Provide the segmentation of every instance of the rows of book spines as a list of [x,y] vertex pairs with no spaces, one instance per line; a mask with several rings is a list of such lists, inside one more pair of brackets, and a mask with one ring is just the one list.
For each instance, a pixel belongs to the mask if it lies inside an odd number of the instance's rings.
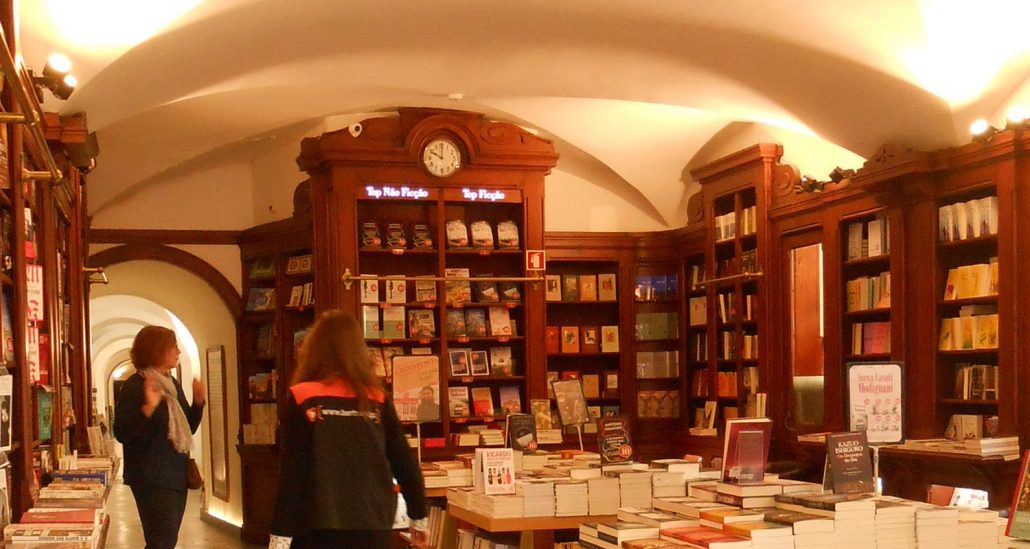
[[581,302],[604,301],[616,301],[618,297],[617,290],[616,273],[591,273],[589,274],[553,274],[545,275],[545,300],[549,302]]
[[756,216],[757,206],[750,206],[741,209],[739,217],[735,211],[720,215],[714,217],[714,228],[715,241],[720,242],[725,241],[740,236],[746,236],[755,233],[757,229]]
[[753,248],[742,251],[738,257],[725,257],[717,260],[716,265],[716,277],[722,277],[760,272],[757,260],[757,250]]
[[[729,398],[736,398],[738,394],[738,375],[736,371],[716,371],[716,397]],[[710,377],[707,371],[703,369],[696,369],[691,371],[690,388],[690,395],[696,397],[709,397],[709,381]],[[755,386],[753,389],[745,387],[745,393],[757,391],[757,368],[745,368],[744,380],[752,379]]]
[[[427,308],[381,307],[374,305],[362,305],[363,330],[366,339],[432,338],[437,336],[435,311]],[[486,311],[478,309],[451,310],[447,312],[446,327],[448,337],[509,337],[517,335],[517,319],[511,318],[509,309],[502,307],[489,307]]]
[[[739,294],[735,292],[719,292],[716,297],[717,304],[718,320],[724,323],[738,320],[745,321],[750,321],[754,320],[753,308],[754,302],[754,294],[749,293]],[[691,320],[691,325],[703,324],[704,322],[695,323],[695,319],[692,315]],[[743,306],[740,305],[741,298],[743,298]],[[700,313],[705,314],[706,310]]]
[[[465,220],[453,219],[445,222],[445,237],[448,248],[457,249],[473,248],[478,249],[518,249],[520,245],[519,229],[517,224],[510,220],[499,221],[495,226],[485,220],[472,221],[467,226]],[[412,223],[409,231],[405,223],[398,221],[386,222],[385,231],[381,231],[379,221],[369,220],[361,223],[360,240],[361,248],[414,249],[434,249],[433,233],[428,223]]]
[[[390,304],[421,303],[434,303],[438,301],[437,282],[432,280],[414,280],[414,285],[402,275],[387,275],[380,280],[362,278],[359,285],[360,302],[366,304],[386,303]],[[445,298],[447,304],[482,303],[517,303],[521,301],[522,291],[519,283],[515,281],[503,281],[487,280],[471,282],[467,280],[445,281]],[[444,277],[469,278],[471,273],[468,268],[446,268]],[[365,273],[362,277],[374,277],[378,275]],[[480,274],[476,276],[487,278],[492,276],[488,274]],[[414,292],[409,294],[408,288],[414,286]]]
[[852,260],[886,255],[890,253],[889,219],[884,216],[879,216],[867,222],[853,222],[848,224],[847,233],[846,260]]
[[851,343],[851,354],[876,354],[889,353],[891,349],[890,340],[890,321],[877,321],[875,322],[856,322],[852,324]]
[[694,264],[689,267],[688,280],[688,289],[692,291],[703,289],[706,278],[705,275],[705,266],[702,262],[697,264]]
[[499,406],[495,406],[493,395],[494,391],[492,387],[484,386],[469,387],[465,385],[448,386],[448,409],[450,418],[469,417],[491,417],[497,414],[503,416],[509,413],[522,413],[521,388],[516,385],[505,385],[497,388]]
[[708,341],[707,334],[703,332],[695,332],[688,334],[688,360],[695,362],[703,362],[708,360]]
[[600,374],[582,373],[578,370],[563,370],[559,371],[547,371],[548,398],[554,398],[551,382],[558,380],[581,379],[584,397],[589,399],[608,398],[618,398],[618,383],[619,375],[617,370],[607,370]]
[[[274,257],[269,256],[255,259],[251,264],[248,272],[247,279],[254,280],[274,279],[276,271],[276,261]],[[304,254],[302,255],[292,256],[287,259],[285,266],[285,273],[289,275],[306,274],[312,271],[312,254]]]
[[945,432],[945,437],[950,439],[962,441],[969,440],[976,440],[988,437],[995,437],[998,433],[999,418],[995,415],[969,414],[954,414],[950,416]]
[[634,333],[636,341],[657,341],[671,339],[678,339],[679,335],[679,316],[677,312],[638,312],[635,316],[635,331]]
[[[451,379],[482,376],[507,377],[516,375],[517,359],[513,356],[511,346],[499,346],[484,350],[473,350],[469,348],[448,348],[448,361],[450,365]],[[397,356],[406,356],[402,346],[388,346],[382,347],[373,345],[368,347],[372,364],[378,376],[388,381],[392,380],[393,358]],[[428,347],[413,347],[407,356],[424,355],[432,355],[432,349]]]
[[955,374],[954,397],[959,399],[970,400],[990,400],[997,399],[999,394],[998,366],[992,365],[963,363],[955,365]]
[[607,325],[603,326],[545,326],[545,351],[550,354],[565,353],[619,353],[619,327],[615,325]]
[[851,312],[890,307],[891,301],[891,275],[889,271],[885,271],[876,276],[863,276],[845,281],[846,311]]
[[679,377],[679,352],[675,350],[671,351],[638,351],[636,357],[636,377],[639,379],[650,379],[673,378]]
[[998,199],[995,195],[981,198],[939,206],[938,218],[939,242],[951,242],[997,234],[998,230]]
[[992,296],[996,296],[998,292],[998,257],[991,257],[987,263],[969,264],[949,269],[945,282],[943,301]]
[[294,308],[301,308],[314,306],[315,303],[314,288],[313,282],[308,282],[303,284],[293,285],[291,289],[287,307]]
[[276,430],[278,423],[278,406],[275,402],[261,403],[249,403],[249,417],[250,421],[242,426],[243,444],[276,444]]
[[718,354],[718,358],[722,360],[734,360],[738,359],[750,360],[754,360],[758,358],[758,334],[751,334],[745,333],[741,335],[739,346],[737,342],[736,332],[732,330],[724,330],[719,332],[719,337],[717,338]]
[[998,349],[998,340],[999,318],[998,313],[976,314],[976,312],[982,310],[981,306],[972,305],[964,306],[957,317],[942,318],[939,339],[938,349],[942,351],[965,350],[975,350],[982,349],[987,350]]
[[635,301],[655,301],[677,299],[679,292],[678,284],[679,276],[674,274],[646,275],[638,274],[635,281],[634,294]]
[[255,358],[261,359],[274,358],[276,353],[277,335],[274,323],[263,323],[256,326],[253,349]]

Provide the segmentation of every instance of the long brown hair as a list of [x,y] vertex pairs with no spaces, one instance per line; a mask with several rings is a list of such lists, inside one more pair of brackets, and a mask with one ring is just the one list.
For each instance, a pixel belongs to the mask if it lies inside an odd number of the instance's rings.
[[317,320],[304,340],[299,351],[297,367],[292,376],[291,385],[307,381],[329,381],[339,379],[347,382],[356,394],[361,409],[366,407],[369,394],[382,390],[382,385],[374,370],[358,321],[353,314],[340,310],[329,310]]
[[130,358],[134,366],[140,370],[156,366],[164,359],[164,355],[170,347],[176,346],[176,337],[173,331],[165,327],[149,325],[142,328],[135,337],[130,352]]

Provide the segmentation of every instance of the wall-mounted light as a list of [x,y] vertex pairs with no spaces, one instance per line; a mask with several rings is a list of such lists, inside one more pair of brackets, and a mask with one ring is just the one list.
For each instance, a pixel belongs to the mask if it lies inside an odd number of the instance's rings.
[[842,181],[851,177],[855,174],[855,169],[843,169],[838,166],[828,175],[830,181],[834,183],[834,184],[838,184]]
[[54,53],[48,59],[40,75],[31,74],[36,85],[36,92],[37,98],[41,103],[43,99],[42,89],[49,89],[57,99],[67,100],[77,85],[77,79],[70,72],[72,66],[70,61],[64,54]]
[[984,143],[989,142],[1000,130],[990,125],[986,120],[981,118],[974,121],[970,126],[969,130],[972,135],[974,141]]
[[822,193],[825,183],[805,174],[795,186],[794,189],[795,194],[808,193]]

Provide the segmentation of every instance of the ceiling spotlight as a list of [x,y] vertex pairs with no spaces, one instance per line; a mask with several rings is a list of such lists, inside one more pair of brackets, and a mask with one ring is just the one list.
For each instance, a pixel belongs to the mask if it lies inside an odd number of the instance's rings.
[[1028,115],[1026,110],[1020,105],[1017,105],[1010,108],[1006,116],[1006,128],[1010,129],[1020,127],[1024,125],[1028,122]]
[[993,127],[984,119],[978,119],[970,125],[970,132],[973,137],[973,141],[985,143],[990,141],[999,131],[998,129]]
[[77,85],[77,80],[69,72],[72,66],[70,61],[64,54],[54,53],[49,57],[41,75],[33,75],[33,80],[36,85],[37,100],[43,101],[42,92],[43,88],[49,89],[58,99],[67,100]]

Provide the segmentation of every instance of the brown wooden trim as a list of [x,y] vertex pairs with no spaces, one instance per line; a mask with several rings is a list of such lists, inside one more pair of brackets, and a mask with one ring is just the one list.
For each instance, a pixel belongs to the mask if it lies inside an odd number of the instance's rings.
[[698,182],[724,173],[738,167],[744,166],[753,161],[765,158],[769,158],[778,162],[783,153],[783,145],[766,143],[760,143],[753,146],[725,156],[708,163],[696,169],[690,171],[691,176]]
[[204,280],[219,296],[232,313],[235,318],[240,318],[243,310],[243,303],[241,297],[228,279],[212,266],[203,260],[183,250],[158,244],[127,244],[99,252],[90,256],[89,265],[93,267],[106,267],[120,263],[137,260],[149,260],[165,262],[187,270]]
[[165,244],[232,245],[238,245],[243,231],[219,230],[152,230],[130,229],[102,229],[90,228],[88,234],[89,243],[118,244]]

